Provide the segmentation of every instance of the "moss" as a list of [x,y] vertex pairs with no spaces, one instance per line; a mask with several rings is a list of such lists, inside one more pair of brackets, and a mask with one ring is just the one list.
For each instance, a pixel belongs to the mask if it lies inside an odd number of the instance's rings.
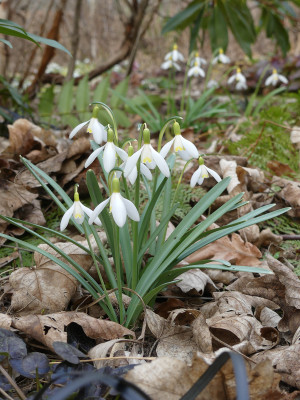
[[[279,126],[267,122],[264,128],[264,121],[267,120],[282,125],[288,125],[292,126],[298,123],[297,119],[293,115],[295,108],[300,109],[299,104],[289,103],[285,104],[283,100],[282,105],[274,105],[262,111],[258,119],[254,121],[248,121],[242,124],[237,133],[242,135],[241,140],[235,143],[227,142],[229,153],[243,155],[249,158],[249,163],[254,166],[265,170],[269,170],[267,165],[269,161],[277,161],[281,163],[286,164],[297,173],[299,173],[299,157],[298,153],[290,140],[290,132]],[[289,108],[293,110],[292,112]]]

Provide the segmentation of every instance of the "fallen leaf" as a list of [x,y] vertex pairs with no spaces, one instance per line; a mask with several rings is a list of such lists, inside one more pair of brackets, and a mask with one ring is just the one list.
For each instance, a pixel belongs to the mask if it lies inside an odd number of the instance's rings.
[[[20,315],[25,315],[35,313],[49,313],[61,311],[65,309],[74,294],[79,283],[74,277],[57,264],[42,254],[35,252],[34,257],[36,265],[34,268],[20,268],[12,272],[9,279],[11,285],[13,289],[13,295],[11,301],[12,311]],[[56,246],[67,254],[87,271],[89,270],[93,263],[92,257],[76,245],[68,243],[56,243]],[[53,249],[49,246],[45,244],[37,246],[67,263],[71,269],[75,268],[69,263]],[[87,246],[87,242],[83,242],[83,245]]]
[[22,317],[14,317],[12,320],[12,327],[21,331],[53,350],[53,342],[67,342],[67,326],[71,323],[76,323],[80,325],[88,337],[98,340],[108,340],[120,338],[127,335],[135,337],[134,332],[114,322],[106,320],[101,320],[91,317],[84,313],[76,312],[62,312],[46,315],[30,315]]
[[199,269],[192,269],[178,276],[178,278],[180,281],[175,284],[185,293],[189,292],[191,290],[195,289],[201,296],[204,292],[204,288],[208,285],[212,290],[217,287],[215,285],[208,275],[207,275]]
[[227,236],[217,240],[208,245],[205,246],[194,253],[185,259],[188,263],[194,263],[194,262],[206,259],[218,259],[225,260],[237,265],[257,266],[261,263],[259,259],[262,255],[259,249],[254,245],[248,242],[245,243],[239,235],[233,232],[231,239]]

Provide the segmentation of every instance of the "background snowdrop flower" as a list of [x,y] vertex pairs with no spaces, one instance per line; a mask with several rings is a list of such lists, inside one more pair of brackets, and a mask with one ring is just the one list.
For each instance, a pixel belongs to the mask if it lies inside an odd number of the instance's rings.
[[212,64],[216,64],[218,62],[225,64],[229,64],[230,62],[230,58],[224,54],[223,48],[222,50],[220,47],[219,52],[219,54],[213,59]]
[[86,169],[100,154],[103,150],[103,165],[106,172],[109,173],[115,166],[117,158],[117,153],[124,162],[126,160],[127,156],[126,152],[118,147],[113,143],[114,137],[113,131],[109,126],[107,134],[107,143],[103,146],[95,150],[87,159],[85,165]]
[[247,86],[246,82],[242,81],[238,81],[236,84],[235,89],[240,91],[241,90],[247,90],[248,86]]
[[174,122],[173,127],[174,132],[175,136],[172,140],[165,144],[161,150],[160,153],[164,159],[171,148],[172,145],[174,145],[174,149],[175,153],[177,153],[185,160],[187,160],[191,158],[198,158],[199,155],[196,146],[191,142],[183,137],[181,134],[180,126],[178,122]]
[[98,215],[102,212],[106,205],[110,202],[109,210],[112,214],[113,218],[115,222],[119,227],[123,227],[126,221],[127,216],[135,221],[139,221],[140,219],[138,212],[134,204],[130,201],[124,198],[120,193],[120,188],[119,179],[115,176],[112,181],[112,193],[110,197],[102,202],[96,207],[89,220],[89,224],[91,224],[97,219]]
[[[79,194],[77,189],[78,185],[75,185],[74,201],[73,205],[69,208],[63,216],[63,217],[60,224],[60,230],[62,231],[66,228],[69,223],[71,217],[73,216],[73,219],[74,217],[76,223],[81,224],[84,222],[84,214],[86,214],[90,218],[93,212],[93,211],[88,208],[81,203],[79,199]],[[101,226],[101,222],[99,218],[95,218],[93,222],[100,226]]]
[[199,167],[194,173],[191,178],[190,185],[193,188],[197,184],[201,185],[203,183],[204,179],[209,177],[208,173],[209,174],[213,176],[217,182],[221,182],[221,178],[216,172],[209,168],[204,165],[204,161],[202,157],[200,156],[198,160],[199,166]]
[[196,77],[198,76],[205,77],[205,73],[203,69],[199,66],[199,64],[195,61],[193,65],[194,66],[190,68],[187,75],[189,76],[187,77]]
[[[132,185],[134,184],[137,178],[138,173],[136,164],[133,168],[132,170],[127,177]],[[140,171],[148,180],[152,180],[152,175],[150,171],[145,165],[141,163],[140,166]],[[123,162],[120,166],[120,168],[124,170],[130,158],[134,153],[134,150],[132,145],[130,144],[129,148],[128,149],[128,157],[125,162]],[[118,178],[121,176],[121,172],[117,171],[116,173]]]
[[174,44],[173,46],[173,50],[165,55],[164,59],[166,60],[170,60],[170,59],[175,62],[180,61],[184,62],[184,56],[178,51],[178,47],[177,44]]
[[286,84],[288,83],[288,79],[284,76],[280,74],[278,74],[277,70],[274,68],[271,75],[266,79],[265,84],[267,86],[271,85],[276,86],[279,81],[284,82],[282,83]]
[[246,83],[246,79],[245,77],[242,73],[240,68],[236,68],[236,73],[231,76],[228,80],[228,83],[229,85],[233,83],[234,82],[242,82]]
[[181,70],[180,66],[171,58],[171,55],[168,60],[164,62],[161,66],[161,68],[166,70],[172,68],[174,68],[179,71]]
[[80,124],[75,127],[71,132],[69,136],[71,140],[83,127],[87,125],[87,132],[92,134],[94,140],[97,144],[101,144],[102,142],[107,140],[107,134],[104,126],[99,122],[97,117],[99,109],[100,108],[96,106],[93,110],[92,118],[91,119]]
[[216,80],[212,79],[207,83],[207,87],[208,89],[213,88],[218,88],[219,86],[219,84]]
[[197,63],[200,67],[202,63],[203,64],[206,65],[207,63],[207,62],[203,57],[202,59],[199,55],[199,52],[196,52],[194,57],[192,61],[192,64]]
[[141,163],[146,164],[147,168],[153,169],[157,166],[161,172],[164,176],[169,177],[170,173],[168,165],[164,159],[161,154],[160,154],[154,149],[150,143],[150,132],[148,128],[145,128],[143,132],[144,145],[137,152],[133,154],[127,162],[124,171],[124,177],[128,177],[131,172],[136,165],[140,156],[141,156]]

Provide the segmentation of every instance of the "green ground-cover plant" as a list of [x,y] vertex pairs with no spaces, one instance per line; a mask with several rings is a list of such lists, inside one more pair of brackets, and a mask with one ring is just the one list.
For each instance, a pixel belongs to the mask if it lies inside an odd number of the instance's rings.
[[[176,154],[187,160],[186,165],[199,156],[195,146],[181,136],[178,116],[167,120],[160,131],[158,142],[158,152],[153,149],[150,143],[150,131],[144,123],[137,138],[138,149],[135,154],[130,144],[127,153],[120,147],[116,121],[110,108],[98,101],[90,121],[81,124],[73,130],[70,136],[73,137],[83,126],[88,124],[88,132],[92,133],[95,141],[92,143],[94,151],[87,161],[86,168],[97,158],[104,170],[106,194],[102,193],[96,176],[92,170],[87,170],[86,181],[95,210],[90,210],[80,202],[78,189],[75,185],[74,202],[52,178],[28,160],[21,158],[24,164],[35,177],[64,214],[61,223],[61,231],[71,220],[80,233],[86,236],[88,245],[84,246],[79,242],[75,241],[66,234],[47,227],[40,227],[31,223],[3,216],[2,219],[24,229],[35,237],[47,244],[59,254],[59,258],[25,241],[0,233],[3,238],[8,239],[22,247],[39,252],[59,265],[78,280],[83,286],[99,303],[111,320],[118,321],[127,326],[133,326],[143,309],[143,304],[153,304],[157,294],[172,282],[176,281],[181,273],[192,268],[212,268],[233,271],[244,271],[262,273],[269,272],[260,268],[232,265],[228,261],[216,260],[204,260],[198,263],[173,269],[178,263],[200,248],[224,236],[243,228],[275,217],[285,212],[289,208],[267,212],[273,205],[268,205],[255,210],[220,228],[207,231],[207,228],[225,214],[245,204],[242,200],[243,193],[236,195],[201,222],[197,222],[217,198],[227,188],[230,178],[222,179],[216,173],[204,166],[202,156],[198,159],[199,167],[192,177],[191,186],[202,182],[210,173],[218,182],[184,217],[169,237],[165,240],[167,225],[178,207],[176,195],[184,172],[184,168],[179,179],[172,175]],[[99,281],[95,280],[76,262],[56,246],[45,236],[32,229],[39,228],[52,235],[75,244],[86,251],[93,258],[98,274]],[[102,223],[114,261],[114,271],[93,222],[98,225]],[[113,122],[113,127],[108,126],[106,132],[97,119],[99,108],[103,108]],[[175,137],[161,149],[162,139],[169,125],[173,125]],[[148,194],[148,201],[141,212],[140,206],[140,186],[143,181]],[[119,313],[114,309],[108,296],[108,289],[116,290],[119,303]],[[164,207],[157,227],[156,209],[159,201],[163,201]],[[132,297],[129,307],[125,310],[122,300],[122,292]],[[95,238],[100,253],[95,255],[90,242],[90,234]],[[108,282],[106,285],[99,269],[99,262],[103,265]],[[130,196],[126,177],[134,187],[134,197]],[[172,194],[172,182],[175,178],[178,187]],[[165,158],[172,145],[176,153]],[[116,153],[123,159],[123,164],[118,163]],[[152,179],[150,169],[154,169],[154,175]],[[104,147],[97,146],[104,141]],[[126,213],[131,220],[127,222]],[[105,208],[109,203],[109,211]],[[122,145],[127,146],[128,141]]]

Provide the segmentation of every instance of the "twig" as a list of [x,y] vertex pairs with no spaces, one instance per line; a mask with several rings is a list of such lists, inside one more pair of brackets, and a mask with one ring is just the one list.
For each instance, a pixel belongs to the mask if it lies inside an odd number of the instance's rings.
[[213,334],[210,332],[213,339],[215,340],[224,346],[235,352],[239,354],[244,358],[249,361],[255,364],[257,364],[257,362],[256,362],[239,351],[235,349],[231,346],[228,344],[224,342],[218,338]]
[[9,400],[15,400],[10,396],[0,387],[0,392],[3,396]]
[[0,367],[0,371],[2,374],[13,387],[21,400],[26,400],[26,397],[22,391],[19,387],[14,380],[7,372],[2,366],[1,364]]
[[[156,357],[150,357],[132,356],[119,356],[115,357],[104,357],[91,359],[85,360],[80,360],[81,363],[91,362],[105,360],[103,361],[107,360],[125,359],[131,359],[150,360],[154,360],[158,358]],[[48,364],[58,364],[62,362],[60,361],[53,361]]]
[[281,236],[283,240],[300,240],[300,235],[292,234],[282,234]]

